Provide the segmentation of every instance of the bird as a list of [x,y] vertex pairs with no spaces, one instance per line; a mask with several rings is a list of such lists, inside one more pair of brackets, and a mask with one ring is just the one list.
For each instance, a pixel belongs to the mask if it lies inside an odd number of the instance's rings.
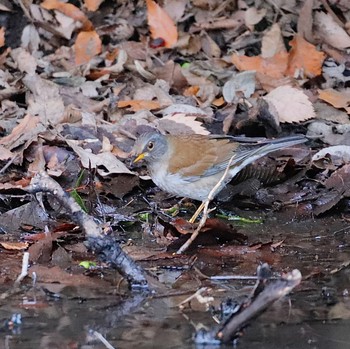
[[[213,188],[217,186],[214,196],[218,194],[233,177],[246,166],[260,158],[274,151],[306,142],[306,137],[302,135],[291,136],[269,140],[264,138],[251,138],[217,135],[181,134],[162,134],[156,130],[139,135],[130,154],[134,159],[134,163],[144,160],[151,178],[156,185],[164,191],[180,197],[185,197],[204,202]],[[227,169],[226,177],[223,175]],[[193,222],[193,216],[190,221]]]

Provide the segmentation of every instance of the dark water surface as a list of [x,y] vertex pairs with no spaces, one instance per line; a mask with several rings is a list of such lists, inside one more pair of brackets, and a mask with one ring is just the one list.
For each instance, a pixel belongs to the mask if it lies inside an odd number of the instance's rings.
[[[215,299],[213,305],[219,306],[220,301],[228,297],[238,298],[249,294],[254,282],[250,281],[202,281],[195,272],[179,270],[174,271],[159,269],[162,281],[167,280],[170,292],[148,296],[138,293],[133,294],[123,290],[122,296],[116,292],[116,287],[102,288],[86,288],[57,286],[58,300],[47,296],[41,289],[43,285],[37,284],[35,291],[27,285],[18,293],[0,300],[0,348],[12,349],[27,348],[105,348],[104,344],[93,338],[92,331],[98,331],[116,348],[215,348],[215,346],[194,345],[193,336],[196,327],[202,325],[212,328],[216,326],[209,312],[205,311],[205,306],[195,301],[181,312],[176,305],[202,286],[211,287],[210,295]],[[208,259],[199,258],[195,265],[206,275],[242,275],[253,274],[259,262],[269,260],[274,271],[281,272],[299,268],[304,280],[290,295],[278,301],[246,329],[244,335],[236,345],[240,348],[299,348],[332,348],[343,349],[350,347],[350,269],[349,224],[340,218],[328,218],[299,222],[285,222],[282,217],[267,219],[263,225],[253,225],[240,229],[249,236],[249,242],[284,241],[279,250],[252,255],[244,254],[230,263],[230,256],[224,256],[220,267]],[[12,328],[6,322],[15,313],[21,314],[23,323]],[[172,282],[180,278],[187,273],[188,281],[178,284]],[[0,292],[8,291],[8,285],[2,285]],[[223,344],[222,348],[233,347]]]

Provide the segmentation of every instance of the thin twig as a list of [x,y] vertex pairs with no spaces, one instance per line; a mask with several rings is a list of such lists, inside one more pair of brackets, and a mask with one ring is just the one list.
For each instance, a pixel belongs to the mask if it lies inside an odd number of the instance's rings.
[[4,173],[9,166],[14,163],[15,159],[16,161],[18,157],[18,154],[17,154],[7,162],[0,171],[0,174]]
[[14,284],[16,285],[14,286],[18,286],[23,279],[28,275],[29,255],[30,255],[29,252],[24,252],[22,262],[22,268],[21,273],[17,278]]
[[200,231],[205,224],[207,219],[210,212],[214,210],[214,209],[209,210],[209,205],[216,195],[218,190],[227,177],[228,176],[233,159],[236,155],[237,154],[233,154],[230,159],[227,165],[224,173],[220,179],[217,183],[209,193],[207,199],[201,204],[204,206],[203,213],[202,217],[196,229],[192,234],[190,238],[184,243],[176,253],[177,254],[181,254],[185,252],[197,237]]
[[102,335],[102,334],[96,331],[93,331],[93,335],[104,344],[106,348],[111,349],[115,349],[115,347],[110,344]]
[[213,276],[209,277],[210,280],[215,281],[219,281],[236,280],[257,280],[258,277],[256,276],[235,275],[224,275],[222,276]]

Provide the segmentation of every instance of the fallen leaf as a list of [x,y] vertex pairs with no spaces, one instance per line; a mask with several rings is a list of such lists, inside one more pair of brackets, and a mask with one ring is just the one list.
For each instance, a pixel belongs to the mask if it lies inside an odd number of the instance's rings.
[[177,0],[175,1],[165,1],[164,4],[164,9],[169,15],[173,20],[175,22],[179,21],[183,16],[185,12],[186,7],[188,4],[188,0]]
[[215,99],[212,103],[214,106],[219,107],[220,107],[225,104],[225,99],[222,97],[218,97],[220,98]]
[[251,27],[252,27],[257,24],[265,17],[267,10],[264,8],[258,9],[254,7],[249,7],[245,12],[244,18],[246,26]]
[[12,50],[11,55],[17,65],[19,70],[28,74],[31,75],[35,74],[37,66],[37,62],[36,58],[23,48],[19,48]]
[[[231,79],[226,82],[223,87],[222,93],[224,98],[226,102],[231,103],[236,103],[243,93],[245,98],[249,98],[254,93],[256,84],[255,77],[256,71],[245,71],[237,74]],[[236,92],[241,92],[240,95]]]
[[334,172],[332,174],[324,183],[325,187],[329,189],[333,188],[337,190],[347,196],[350,195],[350,162],[349,149],[350,147],[348,147],[347,151],[348,153],[344,156],[347,156],[347,163],[343,166]]
[[332,89],[327,89],[323,90],[318,90],[319,96],[320,99],[330,104],[336,108],[341,108],[345,109],[350,115],[350,89],[345,89],[341,91],[339,91]]
[[201,44],[203,52],[209,57],[212,57],[217,58],[221,56],[221,50],[220,48],[214,40],[205,32],[201,35]]
[[39,282],[50,283],[57,283],[66,285],[81,286],[81,287],[86,286],[99,287],[106,288],[108,285],[107,281],[101,280],[98,282],[90,277],[84,275],[80,275],[76,274],[74,275],[63,270],[59,266],[49,267],[37,264],[30,267],[29,274],[36,273]]
[[280,51],[271,57],[269,57],[269,52],[265,47],[264,50],[264,56],[268,56],[268,57],[258,56],[240,56],[235,53],[231,56],[232,63],[236,66],[238,70],[254,70],[259,73],[272,77],[276,79],[280,79],[286,76],[294,76],[297,69],[302,69],[305,75],[309,77],[313,77],[321,74],[322,64],[325,58],[325,54],[323,52],[317,51],[316,47],[308,42],[298,35],[296,35],[290,43],[292,47],[291,52]]
[[[247,240],[247,236],[236,231],[236,229],[222,220],[214,218],[208,218],[201,230],[194,243],[202,246],[209,245],[220,245],[234,240],[243,243]],[[168,246],[168,250],[178,249],[178,245],[182,245],[186,239],[188,239],[197,227],[197,224],[190,223],[182,218],[177,218],[164,225],[166,235],[170,234],[172,236],[180,238],[175,240]]]
[[39,117],[35,116],[36,117],[27,114],[20,122],[12,131],[9,135],[4,137],[0,139],[0,144],[11,150],[27,142],[30,143],[37,138],[38,134],[47,130],[41,123]]
[[319,160],[324,158],[327,156],[331,158],[332,162],[333,163],[339,165],[339,166],[345,163],[350,163],[350,146],[346,145],[336,145],[338,146],[333,146],[324,148],[319,151],[315,154],[313,155],[312,160],[314,162],[319,161]]
[[29,185],[30,185],[31,178],[24,178],[15,182],[10,182],[0,183],[0,189],[2,190],[21,189],[22,189]]
[[177,28],[173,21],[170,17],[155,1],[151,0],[146,0],[147,8],[147,14],[148,24],[150,28],[151,36],[154,39],[162,38],[165,42],[165,47],[170,48],[174,46],[177,42],[178,36]]
[[5,29],[4,27],[0,27],[0,47],[3,47],[5,44]]
[[281,52],[285,52],[287,51],[284,44],[282,35],[280,27],[278,23],[276,23],[272,25],[272,26],[264,35],[262,39],[261,56],[264,58],[269,58],[274,56],[278,53]]
[[75,61],[76,65],[81,65],[87,63],[95,56],[101,52],[102,48],[102,42],[98,34],[93,30],[89,31],[83,31],[78,34],[74,47],[75,47]]
[[74,20],[79,21],[83,24],[83,30],[91,30],[93,27],[92,23],[90,22],[86,16],[83,11],[82,11],[74,5],[69,3],[64,3],[57,0],[44,0],[41,4],[40,6],[48,10],[56,10],[64,14],[69,17],[73,18]]
[[100,4],[105,0],[84,0],[84,4],[86,8],[90,11],[95,11],[99,8]]
[[340,50],[343,50],[350,47],[350,37],[346,31],[335,21],[331,15],[323,12],[316,12],[315,17],[315,25],[317,29],[317,33],[324,42]]
[[236,67],[240,71],[254,70],[261,73],[272,77],[278,79],[283,78],[288,65],[288,52],[280,52],[271,57],[267,58],[263,58],[259,56],[250,57],[248,56],[240,56],[235,53],[232,56],[232,62]]
[[74,140],[70,140],[66,139],[67,143],[80,158],[81,161],[84,168],[96,168],[98,172],[101,176],[106,176],[110,174],[121,174],[119,173],[133,174],[125,165],[125,164],[115,157],[112,153],[108,152],[101,153],[97,154],[93,154],[90,150],[83,149],[79,144],[81,142]]
[[260,84],[265,91],[266,89],[266,92],[269,92],[276,88],[280,86],[288,85],[292,85],[294,80],[290,77],[285,77],[277,79],[262,73],[258,72],[256,74],[256,79]]
[[285,73],[290,76],[295,76],[295,72],[301,69],[306,76],[311,78],[320,75],[322,71],[322,66],[323,62],[326,57],[324,53],[317,50],[315,46],[309,43],[299,35],[295,35],[292,41],[289,43],[292,48],[289,54],[289,58],[288,67]]
[[24,85],[32,92],[27,96],[28,112],[32,115],[38,115],[41,121],[45,126],[49,121],[52,125],[56,125],[62,122],[64,118],[65,107],[60,93],[58,85],[51,81],[41,78],[38,74],[28,75],[23,78]]
[[41,240],[39,240],[34,243],[30,246],[28,251],[30,255],[30,261],[33,263],[47,264],[50,260],[52,256],[53,246],[53,240],[51,235],[51,231]]
[[73,37],[72,36],[73,32],[77,30],[81,30],[81,22],[70,17],[58,11],[50,11],[47,9],[43,9],[43,7],[32,3],[30,9],[31,13],[33,22],[42,23],[54,23],[54,28],[55,34],[69,40]]
[[164,116],[177,113],[182,113],[193,116],[205,118],[210,117],[207,112],[206,112],[200,108],[186,104],[177,104],[175,103],[165,108],[160,111],[163,116]]
[[0,242],[0,245],[4,248],[8,250],[24,250],[28,248],[29,244],[28,242]]
[[313,23],[313,6],[314,0],[306,0],[303,5],[300,11],[298,20],[297,29],[298,34],[306,40],[311,43],[315,42],[314,41],[313,33],[312,29]]
[[199,134],[208,135],[209,131],[204,127],[202,126],[202,122],[196,120],[196,116],[184,114],[185,113],[175,113],[163,117],[163,118],[155,120],[155,122],[160,130],[174,134]]
[[[341,168],[338,169],[332,173],[332,174],[324,183],[325,187],[329,190],[319,196],[313,204],[315,205],[314,212],[315,216],[321,214],[329,210],[339,203],[342,198],[350,196],[350,164],[348,163],[343,166],[340,164]],[[347,153],[346,155],[349,161],[349,149],[345,150]]]
[[117,105],[118,105],[118,108],[124,108],[128,107],[128,109],[132,111],[149,110],[159,109],[161,107],[159,102],[158,101],[148,100],[129,100],[127,101],[119,101]]
[[[330,145],[350,145],[350,124],[338,124],[334,122],[330,122],[325,120],[319,121],[318,119],[317,121],[311,122],[308,127],[307,136],[314,140],[319,139],[323,142]],[[319,119],[320,115],[316,108],[316,113]],[[348,119],[348,115],[344,113],[346,116]],[[333,107],[329,106],[330,108],[335,109]],[[324,104],[325,106],[329,105]]]
[[0,161],[5,161],[10,159],[14,157],[15,155],[15,154],[11,152],[11,151],[7,149],[2,145],[0,145]]
[[185,89],[183,93],[184,96],[197,96],[195,95],[199,92],[200,88],[201,87],[194,85],[196,86],[191,86]]
[[40,43],[40,37],[38,32],[34,24],[28,24],[23,30],[21,38],[21,43],[22,48],[23,48],[30,52],[34,52],[38,51]]
[[278,87],[262,98],[267,102],[272,105],[276,112],[279,120],[279,122],[288,122],[288,123],[304,121],[316,117],[315,112],[312,103],[304,92],[296,88],[287,85]]

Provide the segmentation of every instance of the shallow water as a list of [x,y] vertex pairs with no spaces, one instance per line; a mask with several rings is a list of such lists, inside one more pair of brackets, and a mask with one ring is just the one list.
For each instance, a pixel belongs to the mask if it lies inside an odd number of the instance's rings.
[[[199,323],[213,329],[216,325],[209,312],[205,311],[205,306],[194,301],[181,312],[176,305],[203,286],[212,288],[208,294],[214,298],[213,305],[217,307],[226,296],[239,299],[249,294],[254,281],[212,281],[201,279],[194,269],[165,269],[160,266],[164,261],[158,260],[158,269],[144,260],[141,264],[155,275],[161,276],[160,280],[167,288],[150,296],[139,293],[130,293],[125,289],[121,289],[122,295],[118,294],[116,286],[104,287],[66,287],[62,285],[43,285],[38,283],[34,291],[29,282],[17,293],[0,301],[0,319],[1,323],[0,348],[105,348],[99,340],[93,339],[92,331],[98,331],[116,348],[205,348],[194,343],[193,335]],[[348,223],[339,218],[328,218],[298,222],[287,222],[281,216],[268,218],[264,224],[240,227],[240,231],[248,235],[250,245],[256,242],[283,241],[282,245],[274,250],[270,247],[238,252],[218,247],[216,253],[223,253],[220,257],[215,259],[214,248],[199,248],[196,252],[198,259],[193,265],[207,275],[253,275],[258,263],[268,261],[276,273],[299,268],[303,275],[303,281],[290,295],[278,301],[261,316],[253,321],[236,344],[239,348],[340,348],[348,348],[350,344],[350,299],[348,294],[350,289],[348,261],[350,262],[349,231]],[[22,323],[12,328],[4,322],[15,313],[22,314]],[[42,285],[58,293],[59,299],[51,298],[40,289]],[[2,285],[1,293],[9,290],[9,285]],[[211,349],[216,346],[204,346]]]

